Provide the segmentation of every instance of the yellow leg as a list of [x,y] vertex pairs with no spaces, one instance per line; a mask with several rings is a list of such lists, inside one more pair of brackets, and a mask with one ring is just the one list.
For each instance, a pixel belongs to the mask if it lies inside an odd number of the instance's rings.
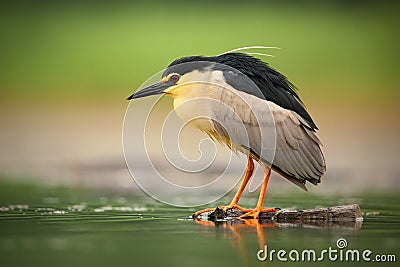
[[254,170],[254,165],[253,160],[249,155],[245,174],[242,182],[239,187],[239,188],[230,204],[227,206],[226,207],[225,211],[229,209],[234,208],[244,211],[249,211],[246,209],[241,208],[243,207],[238,206],[238,203],[241,197],[244,190],[250,179],[253,174]]
[[[243,180],[240,185],[239,188],[230,204],[229,205],[220,207],[221,208],[225,211],[226,211],[233,208],[238,209],[244,212],[246,212],[250,211],[249,209],[245,209],[239,206],[238,207],[238,203],[242,194],[254,171],[254,164],[253,160],[249,155],[246,170]],[[215,210],[215,208],[209,208],[201,210],[193,214],[192,218],[196,218],[201,214],[206,212],[210,212]]]
[[257,204],[255,209],[251,210],[244,214],[239,217],[242,218],[259,218],[259,214],[262,212],[275,212],[276,210],[275,208],[271,208],[263,209],[263,205],[265,197],[265,194],[269,180],[271,172],[269,168],[264,165],[264,180],[261,187],[261,190]]

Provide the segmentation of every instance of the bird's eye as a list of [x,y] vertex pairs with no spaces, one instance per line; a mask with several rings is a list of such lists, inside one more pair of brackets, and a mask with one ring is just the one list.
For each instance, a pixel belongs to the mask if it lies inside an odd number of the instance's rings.
[[175,74],[173,75],[171,75],[170,80],[171,82],[176,83],[179,79],[180,78],[179,75]]

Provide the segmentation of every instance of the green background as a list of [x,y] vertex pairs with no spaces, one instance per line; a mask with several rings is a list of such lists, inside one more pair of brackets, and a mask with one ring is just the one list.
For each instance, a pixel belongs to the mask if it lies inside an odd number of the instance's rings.
[[[12,1],[0,3],[0,259],[8,266],[91,266],[96,265],[202,266],[206,265],[253,266],[262,265],[255,259],[258,246],[255,228],[206,227],[186,219],[195,209],[179,209],[156,202],[139,190],[127,171],[122,153],[121,134],[124,115],[128,103],[125,99],[153,74],[163,69],[175,58],[192,55],[216,55],[235,48],[254,45],[275,46],[282,49],[261,50],[276,57],[261,58],[287,76],[299,89],[299,93],[320,129],[319,135],[323,141],[328,170],[320,185],[305,193],[287,183],[277,175],[272,176],[267,195],[267,206],[302,208],[358,203],[364,212],[364,220],[361,232],[351,227],[267,226],[263,229],[267,242],[272,248],[323,249],[333,245],[341,236],[349,241],[349,248],[370,249],[377,253],[398,255],[399,237],[398,195],[400,170],[398,162],[400,148],[399,97],[400,84],[398,74],[400,38],[398,33],[400,5],[390,1],[149,1],[141,3],[126,1]],[[246,192],[243,201],[245,206],[255,206],[258,194]],[[232,193],[213,205],[227,204]],[[95,209],[112,207],[101,214]],[[336,263],[322,262],[314,265],[332,265]],[[172,107],[166,101],[165,109]]]

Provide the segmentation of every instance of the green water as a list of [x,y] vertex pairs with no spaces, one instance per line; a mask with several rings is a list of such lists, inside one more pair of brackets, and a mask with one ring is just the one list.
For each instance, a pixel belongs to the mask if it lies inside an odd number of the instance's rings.
[[[33,186],[2,184],[0,189],[0,260],[3,266],[190,266],[270,266],[291,264],[298,265],[294,262],[280,262],[276,257],[271,261],[262,263],[257,258],[259,243],[268,245],[269,250],[296,250],[314,249],[318,254],[321,250],[330,248],[337,249],[336,240],[343,237],[347,242],[347,249],[369,250],[373,252],[371,259],[375,254],[395,255],[398,262],[400,255],[399,250],[400,216],[397,208],[398,198],[396,194],[366,194],[355,199],[322,198],[302,193],[288,197],[274,197],[273,206],[288,207],[296,203],[297,207],[308,208],[358,202],[361,206],[364,218],[360,230],[353,224],[342,226],[288,225],[268,224],[261,227],[251,226],[243,227],[227,225],[223,223],[208,226],[199,224],[188,217],[195,210],[170,207],[145,197],[122,196],[118,194],[91,192]],[[360,262],[342,262],[341,265],[348,264],[363,266],[396,266],[396,262]],[[323,262],[299,263],[304,266],[308,264],[322,266],[338,264],[326,258]]]

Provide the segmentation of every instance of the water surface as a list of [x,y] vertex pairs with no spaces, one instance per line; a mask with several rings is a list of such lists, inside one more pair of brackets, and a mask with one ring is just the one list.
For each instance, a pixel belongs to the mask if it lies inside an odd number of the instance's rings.
[[[319,206],[331,206],[342,204],[360,203],[363,212],[364,220],[357,228],[355,224],[319,226],[312,225],[270,224],[257,225],[250,222],[245,225],[233,225],[223,222],[205,225],[197,223],[189,217],[195,209],[170,207],[152,200],[147,197],[124,196],[53,188],[2,184],[0,191],[0,260],[8,266],[108,266],[116,265],[137,266],[249,266],[296,264],[288,259],[289,263],[280,261],[276,257],[263,263],[257,259],[257,253],[263,245],[267,245],[269,250],[301,251],[308,249],[314,250],[318,253],[327,248],[337,249],[336,241],[340,238],[346,239],[347,245],[343,250],[356,249],[361,252],[367,248],[373,252],[371,259],[375,254],[395,255],[397,261],[399,256],[399,247],[400,219],[397,207],[398,199],[395,193],[382,195],[366,194],[353,199],[323,198],[303,193],[273,198],[273,206],[290,207],[313,208]],[[377,263],[360,261],[350,263],[361,266],[395,266],[396,262]],[[325,260],[308,263],[320,266],[334,265],[336,261],[330,261],[326,255]],[[244,199],[244,203],[253,201],[253,199]]]

